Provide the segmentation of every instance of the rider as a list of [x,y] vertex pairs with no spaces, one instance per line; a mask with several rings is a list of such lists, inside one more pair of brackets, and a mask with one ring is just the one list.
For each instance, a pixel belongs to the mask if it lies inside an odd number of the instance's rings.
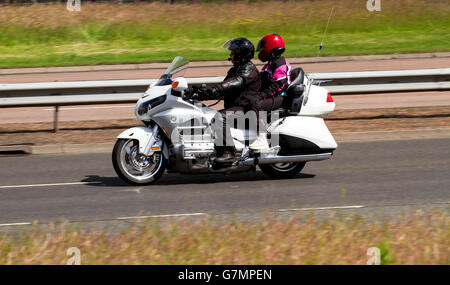
[[222,121],[223,130],[222,135],[222,142],[225,146],[216,146],[217,154],[216,162],[228,162],[234,160],[235,152],[236,151],[230,131],[230,127],[226,123],[226,112],[246,112],[250,110],[252,105],[257,97],[261,86],[260,75],[257,68],[251,61],[254,55],[255,49],[251,41],[246,38],[241,37],[232,39],[226,42],[223,47],[231,51],[228,60],[233,63],[233,67],[229,69],[228,73],[223,82],[213,87],[207,88],[194,88],[193,92],[190,98],[200,100],[207,100],[224,98],[224,108],[226,109],[221,110],[217,119]]
[[[270,33],[261,38],[257,46],[258,58],[263,62],[269,62],[261,69],[261,88],[259,94],[259,99],[253,102],[252,107],[253,110],[264,111],[271,111],[282,107],[283,99],[286,94],[286,90],[291,81],[290,79],[291,67],[288,61],[281,55],[285,50],[285,44],[283,38],[278,33]],[[264,149],[269,147],[267,141],[265,132],[260,132],[258,138],[251,146],[253,149]],[[260,121],[260,125],[264,125],[264,121]]]

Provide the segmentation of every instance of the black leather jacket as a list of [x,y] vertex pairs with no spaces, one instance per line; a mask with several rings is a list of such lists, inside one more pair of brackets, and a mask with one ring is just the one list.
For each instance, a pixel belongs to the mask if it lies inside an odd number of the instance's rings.
[[237,106],[248,108],[254,101],[258,99],[258,92],[261,86],[260,74],[255,65],[250,60],[232,67],[228,72],[223,82],[214,87],[208,92],[202,96],[202,100],[208,100],[224,98],[224,105],[225,109]]

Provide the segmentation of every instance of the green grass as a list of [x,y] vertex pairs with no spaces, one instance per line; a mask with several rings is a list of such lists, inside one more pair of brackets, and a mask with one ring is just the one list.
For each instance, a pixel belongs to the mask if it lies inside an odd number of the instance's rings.
[[416,1],[404,0],[383,2],[382,11],[369,13],[365,8],[365,1],[355,0],[338,1],[320,0],[314,1],[213,3],[168,5],[160,3],[125,5],[97,4],[83,4],[81,12],[67,12],[64,5],[35,5],[23,7],[0,6],[0,67],[20,67],[136,63],[162,61],[170,61],[175,55],[182,55],[192,60],[225,60],[228,52],[219,47],[231,37],[246,36],[256,44],[260,37],[270,32],[278,32],[286,39],[286,56],[316,56],[331,7],[335,4],[335,11],[328,30],[321,56],[450,51],[450,7],[441,1]]

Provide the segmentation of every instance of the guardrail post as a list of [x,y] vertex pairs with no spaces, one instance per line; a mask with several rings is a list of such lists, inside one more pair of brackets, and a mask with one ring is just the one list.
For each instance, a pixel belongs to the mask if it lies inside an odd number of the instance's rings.
[[54,119],[54,131],[55,133],[59,131],[58,120],[59,106],[57,105],[55,106]]

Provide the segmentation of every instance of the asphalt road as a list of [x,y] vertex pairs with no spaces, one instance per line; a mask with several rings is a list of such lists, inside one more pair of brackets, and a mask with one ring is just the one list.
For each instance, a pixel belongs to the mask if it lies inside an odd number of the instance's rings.
[[450,139],[423,139],[415,140],[341,143],[331,160],[308,163],[300,177],[283,180],[270,180],[260,171],[227,176],[221,175],[202,175],[197,176],[173,174],[165,174],[156,186],[134,187],[122,183],[113,171],[109,154],[47,155],[0,157],[0,226],[26,224],[36,220],[44,223],[62,219],[73,221],[104,221],[120,219],[131,220],[141,215],[191,215],[240,213],[245,215],[260,214],[265,211],[276,212],[288,212],[307,211],[312,208],[320,211],[322,207],[342,207],[349,210],[370,209],[395,207],[422,206],[428,204],[448,206],[450,199]]

